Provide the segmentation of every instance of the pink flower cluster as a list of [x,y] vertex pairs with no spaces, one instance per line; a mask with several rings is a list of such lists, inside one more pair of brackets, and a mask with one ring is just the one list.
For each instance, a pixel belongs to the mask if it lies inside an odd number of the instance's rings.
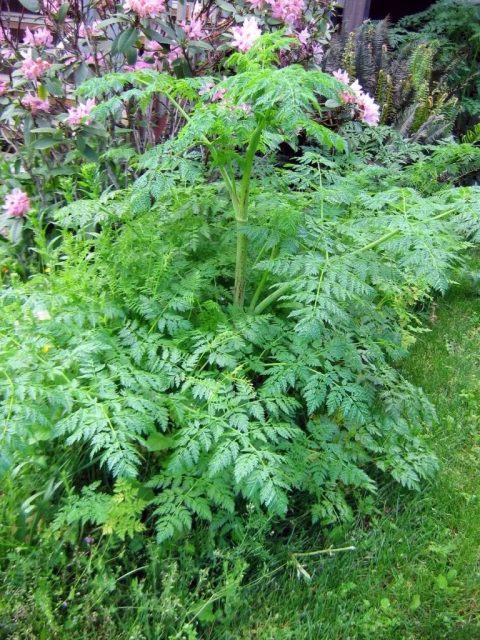
[[150,17],[151,18],[159,16],[166,9],[165,4],[165,0],[125,0],[123,7],[125,12],[134,12],[140,17]]
[[47,113],[50,111],[50,104],[48,100],[43,100],[39,97],[33,94],[27,94],[21,99],[21,103],[25,108],[30,110],[33,115],[34,115],[40,112]]
[[14,188],[10,193],[6,195],[3,207],[8,217],[23,217],[27,214],[31,207],[31,203],[27,194],[18,188]]
[[68,116],[66,120],[67,123],[72,126],[77,126],[81,124],[90,124],[91,120],[89,117],[92,110],[95,106],[95,99],[89,99],[83,104],[81,104],[77,107],[73,107],[68,110]]
[[268,0],[272,8],[272,16],[277,19],[281,20],[288,24],[292,24],[296,22],[301,18],[303,10],[305,8],[303,0]]
[[32,51],[33,50],[29,49],[25,58],[21,66],[21,70],[25,77],[30,80],[35,80],[42,76],[50,67],[51,65],[48,61],[44,60],[40,57],[32,58]]
[[190,23],[183,22],[179,22],[179,26],[182,28],[185,33],[188,40],[198,40],[206,35],[204,30],[202,21],[195,17],[191,19]]
[[350,91],[342,92],[340,96],[342,100],[345,104],[352,104],[359,110],[359,117],[361,121],[372,126],[378,125],[380,118],[380,111],[379,107],[374,100],[369,94],[364,92],[358,80],[351,83],[347,72],[340,69],[332,73],[334,77],[345,84],[349,85]]
[[37,29],[33,32],[27,27],[23,40],[23,44],[27,45],[31,47],[37,47],[42,46],[47,47],[52,46],[53,42],[53,37],[50,31],[45,28],[41,28]]
[[287,24],[293,24],[300,19],[305,8],[304,0],[248,0],[249,4],[255,9],[262,9],[267,5],[269,5],[272,12],[272,16],[277,19],[281,20]]
[[232,45],[242,52],[246,52],[252,47],[254,43],[262,34],[255,17],[248,17],[241,26],[232,27],[233,40]]

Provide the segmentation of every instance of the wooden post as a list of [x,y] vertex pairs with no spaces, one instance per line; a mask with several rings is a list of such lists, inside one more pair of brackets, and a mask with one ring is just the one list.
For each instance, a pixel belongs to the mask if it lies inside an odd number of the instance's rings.
[[343,13],[342,30],[345,33],[349,33],[361,25],[364,20],[368,18],[370,9],[371,0],[345,0]]

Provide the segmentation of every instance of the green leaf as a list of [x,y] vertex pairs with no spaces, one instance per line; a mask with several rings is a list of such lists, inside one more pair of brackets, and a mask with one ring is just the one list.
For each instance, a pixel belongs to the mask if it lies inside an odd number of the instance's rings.
[[381,608],[385,611],[389,610],[391,607],[391,603],[389,599],[387,598],[382,598],[380,602],[380,604]]
[[176,41],[177,37],[177,35],[175,31],[167,24],[163,21],[158,21],[158,24],[166,34]]
[[59,96],[63,96],[64,94],[63,86],[61,82],[58,78],[45,78],[44,83],[43,83],[48,92],[52,95],[57,97]]
[[131,48],[138,38],[139,34],[138,30],[132,27],[130,27],[118,35],[113,42],[111,50],[112,54],[120,53],[124,53],[130,48]]
[[341,102],[333,99],[328,99],[325,103],[325,107],[326,107],[329,109],[333,109],[337,108],[341,106]]
[[55,138],[51,137],[44,138],[38,139],[33,142],[33,148],[40,150],[50,148],[62,142],[62,139]]
[[57,22],[62,23],[65,19],[70,7],[68,3],[66,3],[61,6],[59,10],[55,15]]
[[22,218],[16,218],[11,222],[10,233],[10,239],[13,244],[17,244],[20,242],[22,235],[22,231],[24,222]]
[[152,452],[156,452],[165,450],[173,448],[174,443],[174,439],[171,437],[157,432],[150,435],[146,441],[146,448]]
[[229,2],[225,0],[216,0],[216,3],[221,9],[230,13],[235,13],[236,11],[235,6]]
[[214,49],[210,43],[203,41],[193,41],[188,44],[189,48],[211,51]]
[[39,127],[31,130],[32,133],[58,133],[58,129],[57,128],[49,127]]
[[442,574],[441,574],[437,576],[436,580],[436,584],[439,589],[444,590],[448,588],[448,580],[446,576]]
[[57,167],[50,169],[44,171],[44,174],[51,177],[67,175],[73,175],[78,173],[78,168],[70,166],[63,166],[61,167]]
[[133,47],[131,47],[126,50],[124,54],[127,61],[130,65],[134,65],[136,63],[137,59],[137,49]]
[[81,84],[92,74],[89,68],[85,63],[81,63],[74,71],[74,80],[77,86]]
[[415,594],[413,597],[409,607],[411,609],[410,610],[414,611],[418,609],[420,607],[421,603],[421,598],[419,594]]
[[142,29],[144,33],[149,39],[157,42],[161,44],[167,44],[167,45],[172,43],[172,38],[168,38],[159,34],[159,33],[148,27],[142,27]]
[[38,0],[20,0],[20,3],[29,11],[33,13],[38,13],[40,10],[40,6]]

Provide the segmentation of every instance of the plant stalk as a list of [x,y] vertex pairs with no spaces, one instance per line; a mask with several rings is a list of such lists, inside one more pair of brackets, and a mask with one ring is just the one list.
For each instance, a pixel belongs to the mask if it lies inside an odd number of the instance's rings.
[[[253,312],[255,314],[260,314],[274,302],[288,291],[294,283],[288,282],[279,287],[256,306]],[[354,256],[376,247],[391,239],[401,233],[401,229],[396,229],[385,234],[379,238],[351,252],[349,256]],[[456,209],[450,209],[439,214],[428,220],[428,222],[439,220],[453,213]],[[418,224],[423,221],[418,221],[414,224]]]
[[245,295],[247,269],[248,249],[248,239],[244,227],[248,220],[248,204],[252,170],[256,152],[258,147],[263,129],[265,125],[263,119],[257,126],[251,137],[246,153],[243,174],[240,185],[240,189],[238,199],[238,208],[236,212],[237,235],[236,250],[235,278],[233,299],[234,305],[243,308]]

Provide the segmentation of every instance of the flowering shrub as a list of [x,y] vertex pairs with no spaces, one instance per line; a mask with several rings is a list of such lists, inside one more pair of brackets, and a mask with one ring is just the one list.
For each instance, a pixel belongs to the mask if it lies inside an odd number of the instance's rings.
[[[3,152],[7,154],[12,167],[3,178],[4,188],[0,190],[0,202],[11,189],[22,188],[37,205],[45,224],[52,220],[51,211],[62,203],[62,181],[71,176],[75,184],[78,165],[86,159],[98,163],[98,176],[103,188],[126,186],[137,173],[136,155],[177,132],[184,119],[180,113],[172,113],[168,100],[160,91],[150,103],[148,113],[142,113],[130,98],[112,110],[104,126],[97,126],[92,115],[95,105],[94,99],[78,100],[76,91],[85,80],[114,71],[147,69],[165,71],[179,77],[210,75],[198,91],[214,101],[222,100],[223,88],[213,89],[224,70],[225,57],[235,50],[246,53],[261,36],[282,28],[291,36],[290,45],[279,55],[280,66],[299,62],[311,69],[319,66],[331,29],[332,4],[328,0],[313,3],[296,0],[240,1],[233,4],[205,0],[189,4],[189,10],[173,12],[171,4],[165,0],[127,0],[121,4],[112,1],[63,4],[42,0],[37,8],[44,18],[45,26],[20,32],[20,39],[14,37],[2,21],[0,25],[1,70],[10,78],[0,83],[0,131]],[[357,113],[364,121],[374,124],[375,116],[366,96],[357,99]],[[183,103],[186,113],[190,108],[190,100]],[[17,241],[21,236],[16,228],[14,237]],[[109,96],[114,97],[116,92],[112,86]]]

